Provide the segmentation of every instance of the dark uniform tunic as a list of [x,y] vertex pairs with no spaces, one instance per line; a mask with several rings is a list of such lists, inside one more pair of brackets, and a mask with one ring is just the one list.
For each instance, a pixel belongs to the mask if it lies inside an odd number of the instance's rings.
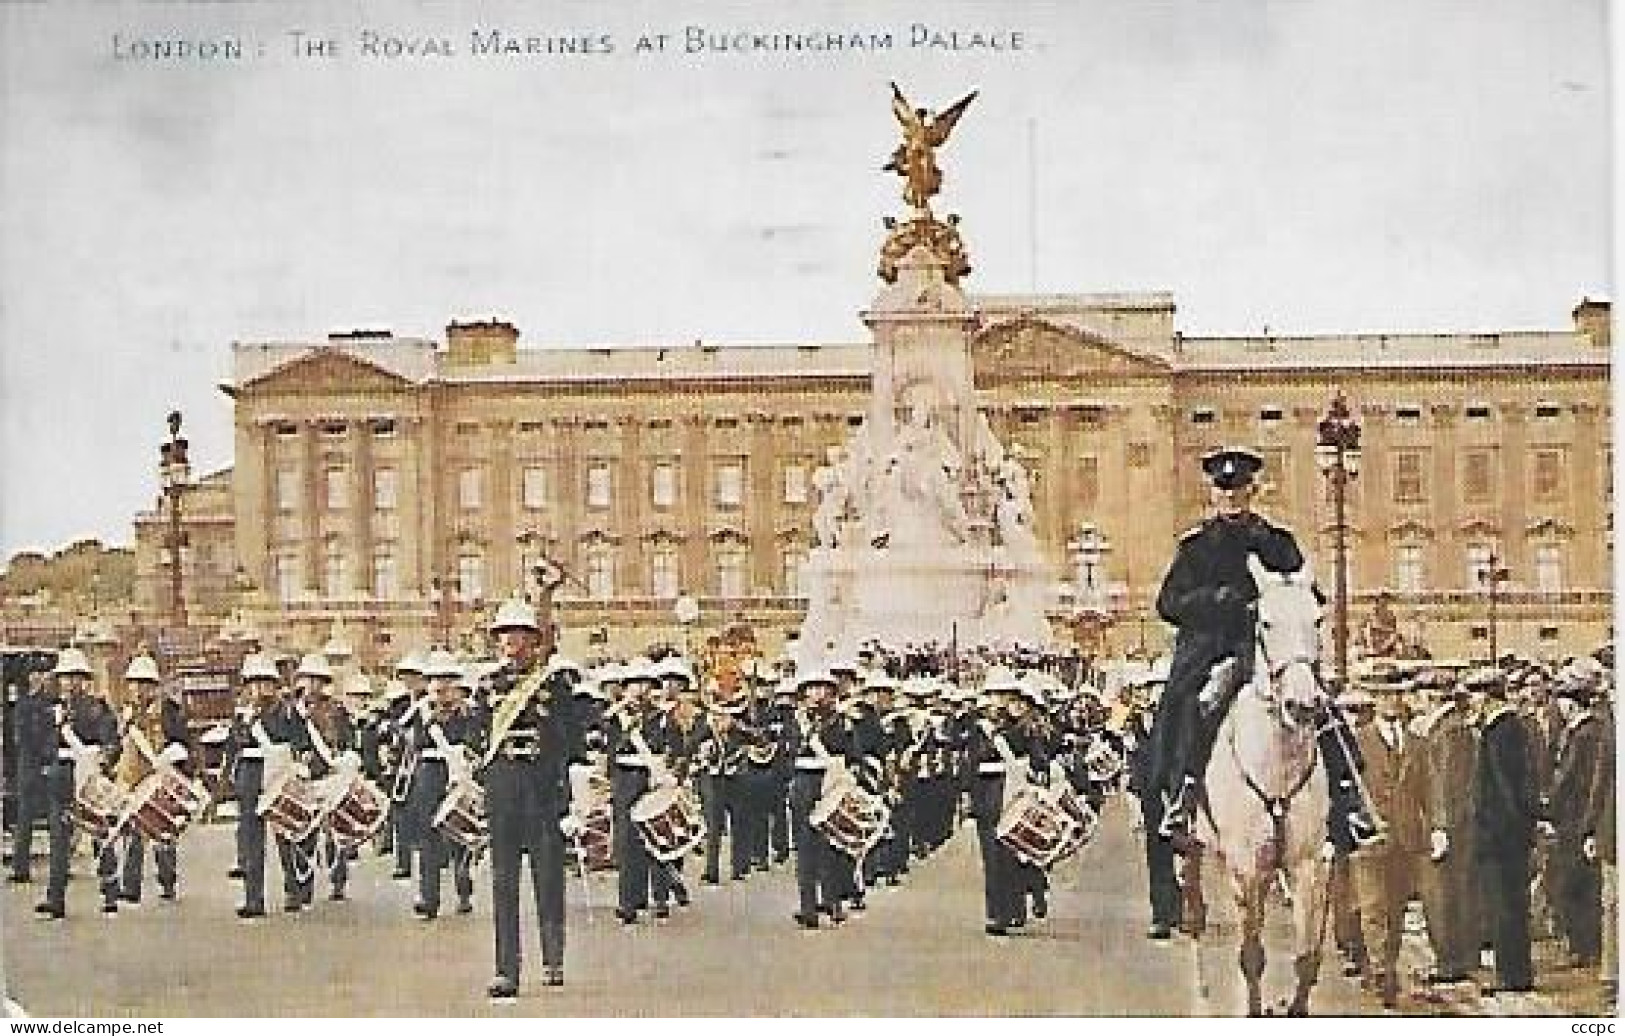
[[12,881],[30,881],[33,827],[38,820],[47,816],[49,811],[49,778],[57,758],[56,696],[42,685],[23,694],[17,701],[12,711],[17,799],[17,810],[11,864]]
[[995,834],[1004,808],[1004,794],[1012,766],[1026,766],[1034,777],[1045,773],[1049,764],[1041,740],[1003,718],[978,721],[970,728],[966,759],[971,811],[976,823],[983,865],[985,915],[989,927],[1002,928],[1023,924],[1026,919],[1026,893],[1032,889],[1031,866],[1022,864]]
[[1239,660],[1241,683],[1250,677],[1254,653],[1254,618],[1251,607],[1260,594],[1247,563],[1249,555],[1256,555],[1267,570],[1280,573],[1296,572],[1305,562],[1292,534],[1251,513],[1236,518],[1212,517],[1184,536],[1156,599],[1158,614],[1178,629],[1168,679],[1153,728],[1154,752],[1152,786],[1174,798],[1187,775],[1200,779],[1206,768],[1208,731],[1199,731],[1199,696],[1214,665],[1229,656]]
[[706,825],[705,854],[702,881],[713,884],[720,881],[721,840],[725,830],[730,839],[730,875],[734,881],[748,876],[752,833],[747,822],[746,780],[743,774],[747,741],[737,722],[730,723],[725,732],[719,732],[711,720],[697,724],[694,757],[698,771],[696,775]]
[[[58,914],[65,913],[65,896],[72,838],[71,807],[75,797],[74,745],[66,733],[69,729],[82,745],[100,747],[99,765],[105,773],[116,761],[120,742],[118,720],[110,705],[101,698],[86,694],[71,698],[58,727],[55,762],[48,775],[48,818],[50,833],[50,852],[48,882],[43,906]],[[114,846],[111,841],[94,847],[98,860],[98,875],[105,904],[116,906],[118,887]]]
[[412,827],[421,833],[421,863],[418,911],[431,919],[439,913],[443,872],[449,862],[452,866],[455,890],[459,898],[459,913],[472,910],[473,882],[468,849],[453,842],[433,826],[433,819],[450,790],[453,768],[457,761],[447,758],[447,751],[463,753],[468,766],[477,761],[482,749],[483,733],[481,718],[468,706],[458,704],[444,720],[435,713],[417,729],[418,772],[413,782],[407,808],[414,818]]
[[835,760],[843,761],[850,767],[857,763],[855,746],[845,720],[832,710],[796,722],[790,746],[794,769],[789,791],[791,826],[796,852],[795,866],[799,901],[798,919],[806,926],[816,925],[819,911],[824,911],[837,921],[845,918],[840,900],[851,891],[853,861],[833,847],[826,836],[811,824],[810,816],[825,789],[827,771]]
[[[613,837],[618,865],[618,912],[624,921],[650,905],[651,888],[656,909],[667,910],[676,883],[673,865],[655,860],[631,817],[632,806],[652,788],[651,763],[663,763],[677,752],[675,739],[679,736],[666,715],[647,706],[641,713],[621,715],[620,722],[612,727],[608,762],[612,786]],[[637,745],[634,732],[641,734],[643,745]]]
[[[564,838],[559,823],[569,808],[568,766],[585,760],[585,749],[569,680],[557,672],[543,680],[499,744],[492,745],[492,758],[484,773],[490,831],[497,974],[517,985],[520,975],[519,890],[521,856],[528,854],[541,936],[542,964],[553,969],[563,967],[565,940],[564,886],[565,874]],[[535,670],[519,671],[511,661],[492,676],[491,722],[501,710],[503,700]],[[487,730],[488,744],[495,731]]]

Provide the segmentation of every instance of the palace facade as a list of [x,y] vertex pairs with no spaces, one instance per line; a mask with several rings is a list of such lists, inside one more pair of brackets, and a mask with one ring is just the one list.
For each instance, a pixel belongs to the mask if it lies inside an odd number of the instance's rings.
[[[368,662],[478,628],[497,600],[528,588],[527,575],[545,553],[571,574],[560,596],[566,650],[636,650],[655,638],[691,642],[730,623],[747,622],[770,647],[799,627],[804,608],[799,572],[810,546],[816,475],[864,419],[872,351],[864,344],[803,343],[773,346],[521,347],[518,328],[493,320],[449,325],[444,343],[357,330],[318,341],[234,345],[235,464],[186,500],[186,590],[194,611],[222,615],[235,607],[272,642],[289,649],[319,645],[340,619]],[[975,297],[983,319],[972,346],[977,392],[994,430],[1031,471],[1036,528],[1061,590],[1053,624],[1063,642],[1078,634],[1079,604],[1102,616],[1108,650],[1162,649],[1169,637],[1152,604],[1178,535],[1203,517],[1207,497],[1197,458],[1217,445],[1252,445],[1267,458],[1260,510],[1295,530],[1331,588],[1336,521],[1327,479],[1316,465],[1317,424],[1340,391],[1363,430],[1363,460],[1346,500],[1352,625],[1357,631],[1381,591],[1390,592],[1401,635],[1440,656],[1483,657],[1493,636],[1501,650],[1547,657],[1594,649],[1612,632],[1609,305],[1583,300],[1561,330],[1205,339],[1177,331],[1171,294],[1145,294]],[[166,516],[156,511],[136,517],[139,607],[159,620],[167,608]],[[686,595],[698,601],[699,618],[680,624],[673,602]],[[1102,589],[1085,602],[1084,581]]]

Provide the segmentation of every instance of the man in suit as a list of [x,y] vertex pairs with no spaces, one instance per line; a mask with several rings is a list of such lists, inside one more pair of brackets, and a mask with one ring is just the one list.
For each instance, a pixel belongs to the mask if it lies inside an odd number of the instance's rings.
[[1369,965],[1365,976],[1367,987],[1379,993],[1386,1008],[1396,1007],[1399,993],[1399,952],[1407,903],[1418,882],[1425,827],[1421,805],[1422,759],[1407,731],[1407,709],[1404,695],[1412,689],[1410,681],[1400,680],[1378,686],[1376,721],[1356,731],[1361,759],[1365,762],[1364,777],[1373,808],[1389,824],[1385,841],[1366,847],[1352,856],[1352,871]]
[[1555,740],[1554,771],[1546,817],[1555,835],[1548,862],[1550,890],[1559,930],[1567,942],[1573,966],[1593,967],[1600,963],[1602,948],[1602,876],[1594,837],[1602,819],[1598,814],[1603,801],[1595,784],[1601,775],[1600,756],[1605,748],[1605,733],[1593,709],[1594,691],[1589,677],[1571,669],[1561,675],[1553,693],[1564,722]]
[[1463,982],[1477,966],[1483,926],[1476,845],[1476,781],[1480,745],[1468,686],[1449,671],[1440,668],[1422,676],[1438,693],[1437,703],[1413,723],[1412,733],[1420,744],[1423,758],[1422,805],[1428,829],[1428,863],[1423,867],[1421,892],[1435,963],[1427,981],[1436,985]]
[[554,582],[544,583],[541,613],[523,600],[506,601],[490,626],[500,643],[505,664],[492,677],[492,701],[484,773],[491,841],[492,898],[497,972],[487,991],[493,1000],[510,1001],[518,995],[520,980],[519,882],[522,857],[528,853],[541,939],[542,978],[547,986],[561,986],[564,979],[565,917],[565,838],[560,822],[568,812],[569,766],[586,764],[585,746],[569,680],[559,671],[546,668],[557,637],[551,619],[551,595],[563,577],[555,569]]
[[1488,933],[1495,952],[1498,986],[1485,991],[1526,992],[1534,988],[1530,938],[1530,860],[1539,801],[1535,778],[1531,771],[1531,738],[1527,722],[1508,699],[1508,689],[1503,673],[1492,668],[1470,676],[1468,685],[1485,695],[1476,783],[1476,849],[1483,876],[1481,887],[1487,900]]

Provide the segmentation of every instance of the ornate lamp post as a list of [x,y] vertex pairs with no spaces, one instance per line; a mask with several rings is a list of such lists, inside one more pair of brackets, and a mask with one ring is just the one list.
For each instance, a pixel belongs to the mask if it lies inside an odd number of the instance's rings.
[[1346,686],[1348,674],[1348,617],[1347,498],[1349,484],[1357,478],[1361,459],[1360,427],[1351,414],[1343,395],[1340,391],[1317,426],[1318,436],[1315,454],[1317,467],[1329,481],[1334,511],[1334,649],[1339,688]]
[[1479,581],[1487,589],[1489,664],[1498,666],[1500,657],[1498,646],[1498,608],[1499,588],[1502,583],[1510,579],[1511,571],[1502,564],[1504,560],[1493,548],[1479,572]]
[[1068,544],[1075,562],[1075,621],[1079,643],[1091,657],[1099,653],[1106,628],[1110,624],[1112,602],[1103,571],[1103,561],[1113,548],[1110,542],[1093,523],[1083,523],[1075,539]]
[[170,618],[172,629],[178,633],[187,626],[183,579],[183,553],[187,545],[187,536],[182,527],[183,497],[192,486],[188,452],[188,440],[180,435],[183,417],[180,411],[171,411],[166,418],[170,438],[160,445],[160,483],[162,495],[168,507],[169,529],[163,541],[170,568]]

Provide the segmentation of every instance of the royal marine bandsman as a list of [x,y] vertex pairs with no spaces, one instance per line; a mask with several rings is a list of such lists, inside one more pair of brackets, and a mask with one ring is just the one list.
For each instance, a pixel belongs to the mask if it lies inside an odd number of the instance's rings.
[[521,859],[528,853],[541,937],[541,961],[546,985],[563,985],[565,937],[565,846],[560,823],[568,811],[569,765],[585,763],[585,749],[568,679],[546,666],[556,638],[551,618],[551,595],[563,577],[555,568],[543,589],[541,613],[523,600],[504,602],[490,628],[499,640],[504,663],[492,676],[492,711],[483,771],[491,840],[492,896],[497,974],[487,989],[492,999],[511,1000],[518,995],[521,973],[519,891]]
[[[191,771],[190,737],[185,707],[177,695],[162,693],[158,663],[145,653],[132,659],[125,672],[125,682],[132,689],[134,699],[125,735],[126,745],[120,756],[119,779],[132,791],[159,767],[174,767],[189,778]],[[133,904],[141,902],[146,844],[141,834],[131,829],[126,836],[125,852],[120,878],[120,900]],[[161,899],[175,899],[177,882],[177,847],[173,844],[153,844],[153,855]]]
[[[66,892],[73,825],[71,815],[76,796],[91,781],[108,788],[106,774],[116,762],[119,745],[118,717],[95,687],[92,668],[82,650],[68,647],[61,652],[53,672],[60,697],[56,718],[56,761],[50,772],[48,814],[50,841],[49,877],[45,898],[35,911],[46,918],[61,919],[66,915]],[[111,839],[93,846],[103,899],[103,912],[116,913],[118,884],[115,848]]]

